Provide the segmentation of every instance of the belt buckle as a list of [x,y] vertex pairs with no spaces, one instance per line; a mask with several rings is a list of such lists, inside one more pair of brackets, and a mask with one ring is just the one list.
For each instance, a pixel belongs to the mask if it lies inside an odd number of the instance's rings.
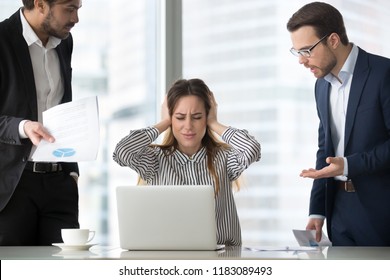
[[33,172],[36,173],[44,173],[48,172],[44,170],[42,171],[43,170],[38,170],[36,169],[38,164],[40,163],[38,162],[34,162],[33,165]]
[[350,181],[345,181],[344,184],[344,190],[349,193],[355,192],[355,190],[353,186],[353,184],[351,190],[348,186],[349,183],[353,183]]
[[58,163],[51,163],[51,170],[52,172],[56,172],[61,171],[60,164]]

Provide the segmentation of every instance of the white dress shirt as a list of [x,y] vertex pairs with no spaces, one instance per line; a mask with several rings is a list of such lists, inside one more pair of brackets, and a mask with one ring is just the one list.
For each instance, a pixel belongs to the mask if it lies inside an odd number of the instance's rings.
[[[38,121],[42,123],[42,112],[60,103],[64,93],[64,89],[59,60],[58,55],[55,49],[61,42],[61,39],[51,36],[45,47],[25,18],[21,8],[20,14],[23,30],[23,36],[28,46],[33,69],[36,90],[38,111]],[[23,129],[24,123],[28,120],[24,120],[19,125],[19,133],[21,138],[28,138]],[[30,94],[34,94],[32,88]],[[35,150],[33,146],[32,152]]]
[[325,80],[329,82],[331,86],[330,93],[330,121],[332,140],[335,152],[335,157],[344,157],[344,169],[343,176],[336,176],[335,179],[345,181],[347,180],[348,170],[348,162],[344,156],[345,142],[345,126],[347,109],[353,73],[357,59],[358,53],[358,49],[356,45],[352,44],[353,47],[337,78],[331,73],[324,77]]

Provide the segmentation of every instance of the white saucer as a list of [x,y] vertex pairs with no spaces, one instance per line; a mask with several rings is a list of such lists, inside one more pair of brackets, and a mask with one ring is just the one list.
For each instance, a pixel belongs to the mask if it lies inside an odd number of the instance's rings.
[[52,245],[59,247],[63,250],[81,251],[89,250],[89,248],[98,244],[89,244],[73,245],[69,245],[62,243],[53,243]]

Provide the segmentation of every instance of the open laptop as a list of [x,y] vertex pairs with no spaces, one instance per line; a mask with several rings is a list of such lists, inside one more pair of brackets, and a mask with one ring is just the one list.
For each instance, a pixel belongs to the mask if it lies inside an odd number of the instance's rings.
[[187,186],[152,186],[121,186],[116,188],[120,246],[123,250],[217,250],[224,246],[217,245],[216,238],[215,206],[214,195],[214,191],[212,186],[199,185]]

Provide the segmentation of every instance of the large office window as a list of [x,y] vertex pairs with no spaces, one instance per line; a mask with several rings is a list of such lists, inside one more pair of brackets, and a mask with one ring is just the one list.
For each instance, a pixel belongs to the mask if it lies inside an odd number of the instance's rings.
[[314,161],[316,120],[311,89],[315,79],[303,82],[302,74],[290,75],[289,72],[301,72],[294,68],[297,61],[289,53],[289,35],[284,26],[287,18],[280,16],[287,13],[291,8],[277,1],[229,1],[185,0],[183,4],[183,74],[187,77],[201,77],[207,82],[214,93],[219,104],[220,120],[229,125],[247,130],[259,140],[262,146],[262,160],[252,166],[243,174],[244,182],[242,190],[235,195],[243,232],[243,243],[248,245],[259,244],[294,244],[291,228],[304,228],[307,217],[307,204],[311,181],[299,179],[300,168],[312,166]]
[[[120,167],[112,161],[112,152],[116,143],[132,129],[154,124],[158,120],[160,99],[166,87],[176,78],[202,78],[215,94],[219,105],[219,119],[225,124],[250,131],[262,144],[262,160],[254,164],[244,173],[242,190],[235,195],[242,228],[244,245],[295,245],[292,228],[304,228],[306,224],[311,180],[298,177],[301,169],[314,166],[316,148],[318,119],[316,115],[313,93],[314,78],[288,51],[291,46],[290,38],[285,26],[291,14],[308,1],[222,0],[148,0],[136,1],[118,0],[106,1],[84,1],[79,15],[81,19],[72,32],[74,38],[73,73],[73,87],[74,99],[95,95],[99,97],[100,123],[100,150],[96,161],[80,163],[80,225],[97,230],[95,240],[102,244],[118,244],[115,192],[115,186],[137,184],[137,174],[128,168]],[[390,2],[383,0],[373,2],[356,0],[328,0],[343,12],[350,40],[370,52],[390,56],[390,38],[386,29],[389,24]],[[9,16],[21,6],[21,1],[1,0],[0,5],[0,21]]]
[[[295,228],[304,229],[307,222],[309,196],[312,180],[299,178],[300,170],[315,166],[318,120],[315,109],[313,90],[315,79],[289,52],[292,43],[285,25],[293,12],[309,1],[272,1],[250,0],[237,1],[233,0],[212,1],[206,0],[183,0],[183,75],[187,77],[201,77],[207,82],[216,96],[219,105],[220,119],[229,125],[247,129],[262,143],[262,160],[250,167],[244,175],[246,181],[245,188],[235,195],[243,231],[243,243],[271,245],[284,244],[296,244],[291,230]],[[327,1],[341,10],[344,16],[350,40],[368,51],[388,55],[389,36],[385,35],[386,17],[389,13],[390,4],[385,1],[378,1],[374,4],[362,1],[347,0],[343,1]]]

